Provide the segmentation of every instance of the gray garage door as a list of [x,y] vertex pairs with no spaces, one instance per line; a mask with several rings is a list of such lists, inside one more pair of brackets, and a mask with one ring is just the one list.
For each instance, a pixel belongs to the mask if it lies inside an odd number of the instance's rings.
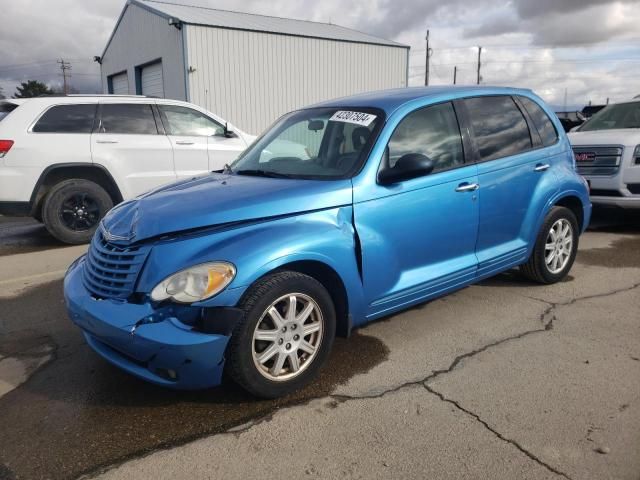
[[162,63],[158,62],[148,66],[141,68],[141,77],[140,77],[142,93],[143,95],[152,96],[163,98],[164,97],[162,67]]
[[129,90],[127,73],[123,73],[111,76],[112,92],[110,93],[121,95],[129,95]]

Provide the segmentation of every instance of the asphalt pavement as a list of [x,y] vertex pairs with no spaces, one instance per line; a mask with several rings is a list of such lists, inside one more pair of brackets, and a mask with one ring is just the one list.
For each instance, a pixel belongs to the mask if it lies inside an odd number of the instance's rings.
[[320,379],[296,395],[274,401],[255,400],[227,381],[221,387],[201,392],[173,392],[146,384],[107,364],[89,349],[65,314],[61,291],[63,269],[87,248],[58,245],[34,220],[0,218],[0,479],[145,478],[345,478],[640,479],[640,221],[604,213],[595,218],[594,228],[581,238],[580,251],[570,277],[554,286],[537,286],[510,272],[362,328],[349,339],[339,339]]

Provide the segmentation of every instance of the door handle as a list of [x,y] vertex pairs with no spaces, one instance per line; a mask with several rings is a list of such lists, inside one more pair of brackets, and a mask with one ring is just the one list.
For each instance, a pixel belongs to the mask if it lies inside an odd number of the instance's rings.
[[550,165],[548,164],[537,164],[535,168],[534,169],[535,172],[541,172],[545,171],[550,168]]
[[175,142],[178,145],[192,145],[196,142],[190,141],[181,141],[179,140]]
[[96,140],[96,143],[103,144],[116,144],[119,142],[116,140]]
[[466,183],[462,183],[454,190],[457,192],[463,192],[474,191],[480,188],[479,184],[475,183],[470,183],[464,182]]

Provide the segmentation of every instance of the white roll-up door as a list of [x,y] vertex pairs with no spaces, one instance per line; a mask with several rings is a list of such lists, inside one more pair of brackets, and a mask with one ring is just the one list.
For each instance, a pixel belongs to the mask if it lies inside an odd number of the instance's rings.
[[158,62],[147,66],[141,69],[141,87],[143,95],[152,96],[163,98],[164,96],[163,84],[162,63]]
[[128,95],[129,93],[128,77],[126,72],[121,74],[113,75],[111,78],[112,92],[110,93],[121,95]]

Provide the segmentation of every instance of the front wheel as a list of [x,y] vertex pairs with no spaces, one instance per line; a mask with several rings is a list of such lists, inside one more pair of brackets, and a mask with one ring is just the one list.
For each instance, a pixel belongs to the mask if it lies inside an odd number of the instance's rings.
[[574,262],[578,248],[578,235],[579,229],[577,220],[572,211],[565,207],[553,207],[545,219],[539,233],[533,250],[528,262],[520,267],[522,273],[530,279],[543,284],[551,284],[562,280],[569,272]]
[[233,331],[227,352],[227,372],[235,381],[252,394],[265,398],[273,398],[288,394],[302,387],[314,377],[329,355],[335,334],[335,309],[330,295],[321,283],[309,276],[296,272],[285,271],[268,276],[250,288],[241,301],[240,307],[246,314]]

